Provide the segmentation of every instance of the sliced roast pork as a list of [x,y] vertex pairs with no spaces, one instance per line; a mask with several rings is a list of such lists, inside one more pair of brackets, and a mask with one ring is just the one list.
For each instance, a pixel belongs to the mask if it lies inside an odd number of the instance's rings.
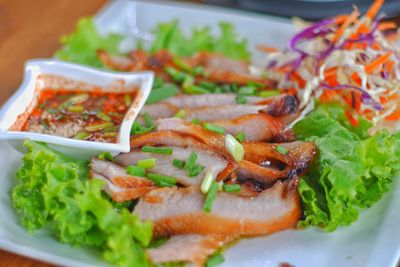
[[203,266],[210,255],[212,255],[216,250],[232,240],[232,238],[220,235],[209,235],[189,234],[187,235],[181,235],[173,236],[164,244],[159,247],[150,249],[147,250],[149,257],[154,264],[173,262],[189,262],[199,266]]
[[[226,178],[233,169],[229,161],[220,155],[209,150],[203,150],[193,147],[186,148],[174,146],[168,146],[173,149],[172,155],[165,155],[154,153],[143,152],[137,149],[127,153],[121,154],[115,158],[115,162],[123,166],[134,165],[140,160],[151,158],[156,158],[156,165],[149,170],[149,172],[169,176],[175,177],[178,183],[187,186],[193,185],[197,186],[201,185],[202,182],[206,173],[211,173],[214,177],[218,177],[219,180]],[[175,159],[183,161],[187,161],[192,152],[196,152],[197,158],[196,163],[204,167],[202,171],[194,177],[190,177],[187,170],[184,168],[179,168],[173,165],[173,160]]]
[[281,230],[295,227],[301,215],[301,209],[298,194],[295,188],[292,188],[288,182],[282,182],[278,181],[272,187],[261,192],[257,197],[249,198],[230,193],[219,192],[213,204],[212,211],[209,213],[203,211],[205,196],[197,189],[193,187],[185,188],[162,188],[149,192],[145,197],[141,198],[134,210],[141,220],[151,220],[154,224],[154,233],[156,237],[167,236],[179,234],[220,234],[229,236],[233,235],[248,236],[253,236],[269,234]]

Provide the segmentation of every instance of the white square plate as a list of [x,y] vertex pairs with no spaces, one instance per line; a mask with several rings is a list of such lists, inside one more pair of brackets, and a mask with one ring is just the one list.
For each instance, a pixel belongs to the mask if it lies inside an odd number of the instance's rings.
[[[371,208],[362,212],[358,221],[349,227],[339,229],[332,233],[327,233],[315,228],[286,231],[263,237],[243,240],[230,247],[225,253],[225,261],[222,267],[233,266],[266,266],[277,267],[280,263],[287,262],[298,267],[322,267],[326,266],[357,267],[395,267],[400,255],[400,184],[395,182],[391,191],[384,196],[378,203]],[[235,25],[240,35],[249,39],[249,43],[251,48],[260,43],[279,46],[284,45],[294,30],[290,23],[285,20],[250,13],[203,6],[194,6],[190,4],[181,4],[164,1],[160,2],[141,2],[117,1],[109,4],[99,13],[96,23],[103,32],[114,31],[126,34],[130,30],[126,21],[135,19],[140,30],[147,31],[160,21],[167,21],[178,17],[181,21],[181,26],[186,30],[195,25],[209,25],[215,30],[218,21],[228,21]],[[20,156],[4,143],[0,143],[0,247],[4,249],[60,265],[77,267],[82,266],[106,266],[98,252],[82,248],[76,248],[60,243],[45,232],[39,232],[32,236],[27,233],[20,225],[11,204],[10,191],[14,182],[15,170],[20,164]],[[261,60],[261,54],[254,54],[254,60]]]

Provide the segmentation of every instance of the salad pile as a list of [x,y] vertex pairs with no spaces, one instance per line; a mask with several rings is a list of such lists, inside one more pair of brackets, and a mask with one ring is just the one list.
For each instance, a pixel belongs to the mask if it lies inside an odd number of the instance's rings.
[[[258,84],[220,86],[204,83],[192,84],[183,91],[187,94],[202,94],[228,92],[235,94],[237,103],[248,101],[246,97],[258,97],[284,93],[297,97],[303,110],[312,107],[312,111],[301,116],[294,124],[293,129],[296,139],[316,143],[317,154],[308,170],[300,179],[298,187],[303,214],[298,227],[316,226],[331,231],[356,221],[360,211],[373,205],[389,190],[393,181],[400,172],[400,133],[395,133],[396,126],[387,123],[397,121],[400,112],[397,106],[399,95],[399,52],[397,26],[388,22],[382,22],[376,16],[383,1],[377,0],[362,18],[356,8],[353,13],[321,21],[307,26],[291,39],[287,48],[281,52],[271,48],[263,47],[268,52],[266,68],[262,71],[264,75],[277,83],[266,90]],[[25,145],[29,151],[24,157],[22,166],[17,173],[18,183],[12,192],[13,204],[21,219],[21,223],[31,232],[49,226],[61,242],[83,246],[91,246],[99,248],[108,262],[121,266],[152,266],[144,249],[160,246],[163,241],[152,242],[152,222],[139,220],[137,215],[129,211],[136,201],[114,202],[103,190],[104,183],[88,177],[89,162],[73,159],[52,150],[44,144],[26,141]],[[166,50],[175,57],[175,64],[182,69],[171,69],[167,72],[174,83],[158,78],[148,104],[152,104],[177,94],[178,86],[184,89],[188,80],[207,75],[202,69],[192,69],[178,59],[202,52],[218,53],[227,58],[249,62],[250,53],[246,40],[239,38],[231,24],[220,23],[220,34],[214,37],[208,27],[196,28],[188,35],[183,34],[179,27],[179,21],[160,23],[154,30],[155,40],[149,48],[137,45],[151,55]],[[118,53],[118,46],[124,37],[116,35],[100,36],[91,18],[83,18],[78,24],[75,33],[62,38],[63,47],[55,54],[60,59],[95,67],[106,67],[98,54],[99,50],[114,54]],[[135,124],[132,130],[132,135],[150,132],[154,127],[153,122],[144,116],[144,122]],[[209,258],[205,266],[212,266],[224,260],[219,250]],[[103,160],[110,160],[110,155],[104,153],[98,157]],[[174,117],[187,116],[180,109]],[[286,154],[287,150],[283,146],[280,153]],[[391,132],[385,129],[389,124]]]

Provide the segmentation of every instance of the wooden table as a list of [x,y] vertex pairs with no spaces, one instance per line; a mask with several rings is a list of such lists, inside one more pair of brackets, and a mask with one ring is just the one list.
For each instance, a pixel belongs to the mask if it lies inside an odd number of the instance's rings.
[[[95,14],[108,0],[37,0],[33,1],[29,0],[0,0],[0,105],[11,95],[19,85],[22,79],[23,69],[23,65],[26,60],[34,58],[42,58],[51,57],[60,46],[59,40],[61,35],[72,32],[77,21],[80,17]],[[0,267],[12,267],[16,266],[21,267],[47,267],[51,265],[19,256],[0,250]]]

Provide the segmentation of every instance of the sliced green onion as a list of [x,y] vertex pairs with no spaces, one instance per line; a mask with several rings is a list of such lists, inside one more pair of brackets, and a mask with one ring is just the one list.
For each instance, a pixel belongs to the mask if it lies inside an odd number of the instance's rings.
[[241,95],[237,95],[236,98],[236,103],[239,104],[246,104],[247,102],[247,101],[246,97],[245,97]]
[[187,75],[184,80],[182,84],[182,88],[185,90],[194,84],[194,78],[191,76]]
[[176,185],[176,178],[171,176],[166,176],[154,173],[148,173],[147,176],[148,179],[152,180],[155,184],[159,186],[168,187]]
[[153,120],[150,115],[146,112],[143,115],[143,119],[145,123],[148,128],[153,127],[155,127]]
[[118,134],[118,132],[106,132],[102,134],[104,135],[102,136],[107,137],[116,137]]
[[247,86],[254,87],[258,89],[265,87],[265,85],[261,83],[253,81],[249,81],[247,84]]
[[173,63],[180,69],[186,72],[190,72],[192,71],[190,67],[184,62],[181,60],[177,58],[173,60]]
[[111,122],[105,122],[107,123],[103,123],[94,125],[87,126],[86,125],[85,130],[91,132],[103,130],[105,129],[113,126],[113,123]]
[[155,129],[154,125],[153,127],[144,127],[137,122],[134,122],[131,129],[131,135],[140,134],[142,134],[150,132],[154,130]]
[[149,169],[154,167],[156,164],[156,159],[154,158],[150,158],[148,159],[138,160],[136,163],[136,165],[145,169]]
[[202,86],[201,87],[206,89],[210,91],[214,91],[218,86],[217,84],[210,82],[202,82],[198,84],[200,85],[198,86]]
[[178,167],[176,168],[183,169],[185,166],[185,161],[176,159],[173,159],[173,163],[172,161],[173,166]]
[[124,101],[126,106],[128,107],[132,104],[132,100],[130,96],[131,95],[125,94],[124,97]]
[[245,142],[246,137],[244,132],[240,132],[236,135],[235,136],[235,137],[241,144],[244,140]]
[[74,96],[70,97],[67,101],[71,103],[71,105],[73,104],[77,104],[87,101],[89,98],[89,94],[81,94]]
[[279,95],[281,92],[278,90],[268,90],[264,91],[259,92],[259,94],[258,95],[262,97],[269,97]]
[[198,158],[198,155],[193,151],[192,151],[187,161],[187,163],[185,167],[188,169],[191,169],[195,167],[197,158]]
[[188,94],[203,94],[208,93],[210,92],[206,89],[196,85],[190,85],[188,86],[183,88],[183,91]]
[[203,127],[207,130],[221,134],[224,134],[225,133],[225,129],[223,127],[213,124],[209,123],[205,123],[204,122]]
[[202,66],[198,66],[194,68],[192,72],[195,75],[199,75],[208,76],[208,75],[205,70]]
[[185,118],[186,114],[186,111],[184,109],[180,109],[175,115],[174,117],[179,118],[183,118],[181,119]]
[[168,147],[159,147],[143,146],[142,148],[142,152],[153,153],[159,154],[170,155],[173,153],[173,149]]
[[177,95],[179,91],[177,87],[175,85],[171,84],[167,84],[152,90],[146,102],[146,104],[153,104],[173,96]]
[[213,182],[210,187],[207,194],[203,208],[204,211],[208,213],[212,211],[212,208],[215,200],[217,196],[218,188],[218,184],[214,182]]
[[242,95],[255,95],[257,90],[255,87],[245,86],[239,88],[238,93]]
[[170,67],[166,67],[165,70],[171,77],[175,82],[182,83],[187,75],[188,74],[186,74],[182,72],[177,70],[177,69]]
[[82,140],[84,140],[91,136],[91,134],[86,132],[79,132],[73,136],[73,139]]
[[205,267],[214,267],[224,262],[225,261],[224,257],[220,252],[209,257],[205,265]]
[[195,118],[190,121],[194,124],[200,124],[200,120],[196,118]]
[[226,192],[230,192],[228,193],[235,192],[239,192],[241,190],[241,186],[238,184],[225,184],[221,187],[223,187],[223,191]]
[[244,149],[242,145],[242,144],[235,139],[232,135],[228,134],[225,137],[225,147],[227,150],[237,162],[243,160],[244,156]]
[[129,165],[126,169],[127,173],[134,176],[144,177],[146,172],[146,170],[145,168],[133,165]]
[[288,152],[288,150],[284,147],[279,145],[275,147],[275,150],[280,153],[283,154],[287,154]]
[[214,180],[214,178],[213,176],[209,171],[205,176],[203,180],[200,188],[203,194],[206,194],[209,190]]
[[111,153],[109,152],[105,152],[101,153],[98,157],[99,159],[104,160],[112,161],[113,157]]
[[67,110],[70,112],[79,113],[83,111],[84,109],[84,107],[80,105],[73,105],[75,106],[71,106],[67,107]]
[[102,112],[98,112],[97,115],[99,118],[105,121],[110,122],[112,121],[111,117],[110,117],[104,113]]

